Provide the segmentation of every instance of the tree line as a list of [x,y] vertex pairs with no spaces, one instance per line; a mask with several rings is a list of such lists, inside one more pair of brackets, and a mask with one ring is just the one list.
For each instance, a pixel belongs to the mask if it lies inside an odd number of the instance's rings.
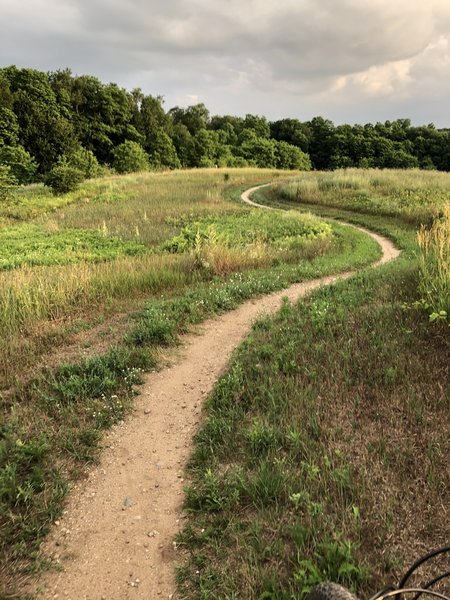
[[219,166],[253,166],[286,169],[332,169],[350,167],[450,169],[450,130],[435,128],[433,124],[414,128],[408,118],[390,122],[361,125],[334,125],[332,121],[319,117],[304,122],[291,118],[270,122],[265,117],[249,114],[244,117],[211,115],[203,103],[183,108],[177,106],[166,111],[162,96],[145,95],[140,89],[128,91],[113,83],[105,84],[90,75],[75,76],[68,69],[47,73],[32,69],[12,66],[0,69],[0,177],[23,184],[35,181],[51,181],[64,173],[81,178],[97,175],[105,168],[111,167],[120,173],[148,168],[161,169]]

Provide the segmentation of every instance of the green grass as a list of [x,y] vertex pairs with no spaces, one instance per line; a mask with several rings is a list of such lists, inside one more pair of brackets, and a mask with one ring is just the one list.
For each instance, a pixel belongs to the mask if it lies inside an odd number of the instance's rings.
[[288,249],[309,240],[329,237],[332,233],[331,225],[311,215],[301,215],[294,211],[281,213],[275,220],[272,214],[251,209],[246,212],[241,211],[236,214],[225,215],[218,220],[211,217],[188,224],[182,229],[181,234],[164,243],[164,249],[174,252],[183,252],[194,249],[197,239],[204,240],[230,247],[246,248],[254,244],[274,244],[277,249]]
[[139,346],[148,343],[158,343],[162,345],[173,343],[179,333],[185,332],[189,325],[197,323],[214,314],[233,309],[245,300],[262,294],[282,289],[295,282],[307,280],[367,265],[379,258],[380,253],[378,245],[364,234],[360,232],[335,223],[333,229],[336,242],[334,247],[321,256],[312,257],[297,264],[288,264],[282,263],[269,269],[235,273],[231,275],[224,281],[216,277],[205,283],[199,284],[178,296],[157,301],[153,300],[147,303],[143,311],[138,315],[136,324],[126,338],[134,344]]
[[[3,569],[14,563],[21,568],[38,558],[37,549],[50,524],[61,508],[60,503],[69,478],[87,463],[96,459],[102,430],[121,419],[129,408],[134,384],[138,382],[141,371],[155,365],[152,349],[177,342],[178,334],[212,314],[232,309],[244,300],[259,294],[283,288],[291,282],[349,268],[355,263],[366,263],[378,258],[379,251],[375,244],[363,234],[341,226],[335,226],[335,236],[341,241],[330,254],[305,261],[299,265],[280,265],[264,271],[259,270],[236,274],[224,281],[218,279],[193,287],[180,296],[149,302],[138,316],[136,324],[122,343],[103,356],[94,357],[78,364],[69,364],[44,372],[5,402],[1,426],[5,442],[1,447],[0,479],[1,501],[0,521],[1,527],[0,546],[5,560]],[[16,450],[23,447],[40,448],[29,462],[20,462]],[[21,499],[24,492],[27,497],[25,504]]]
[[0,547],[2,559],[0,563],[0,590],[6,593],[12,589],[11,579],[25,576],[40,566],[42,562],[38,547],[54,519],[61,513],[63,500],[68,488],[68,480],[80,474],[80,467],[97,459],[102,430],[121,420],[130,408],[135,385],[142,382],[142,372],[155,364],[150,354],[121,347],[110,349],[106,355],[94,357],[76,365],[67,364],[42,373],[24,389],[17,393],[14,401],[5,406],[0,421]]
[[[400,571],[426,550],[444,543],[450,534],[448,522],[443,516],[442,499],[450,493],[450,482],[446,461],[450,450],[449,439],[450,376],[448,360],[450,343],[444,323],[431,324],[414,303],[419,297],[419,277],[415,231],[403,217],[387,219],[371,211],[358,213],[325,207],[325,200],[318,209],[321,214],[347,219],[388,234],[404,249],[400,260],[320,291],[294,306],[286,303],[275,318],[260,319],[210,396],[189,467],[186,506],[189,518],[177,541],[183,557],[178,570],[179,593],[182,598],[300,598],[319,580],[334,579],[366,596],[397,578]],[[260,191],[257,198],[271,202],[278,197],[269,190]],[[280,202],[292,210],[293,203]]]
[[142,253],[145,249],[144,245],[129,241],[124,242],[120,239],[108,236],[96,231],[67,229],[63,231],[46,231],[36,225],[26,225],[0,230],[0,243],[2,250],[0,258],[0,270],[9,270],[23,266],[52,265],[56,264],[63,265],[79,262],[96,262],[113,260],[121,256],[133,256]]
[[328,173],[303,173],[300,178],[294,178],[288,185],[282,184],[273,189],[274,196],[298,205],[305,204],[332,207],[380,216],[397,217],[417,228],[421,223],[430,224],[435,216],[441,213],[443,206],[450,202],[450,179],[446,173],[414,170],[369,170],[347,169]]
[[300,178],[293,178],[288,184],[282,183],[258,194],[262,202],[274,202],[284,208],[296,207],[300,210],[312,210],[321,215],[349,219],[355,222],[375,224],[380,216],[392,216],[398,229],[398,223],[420,229],[417,238],[421,260],[420,269],[421,277],[419,285],[421,291],[420,304],[428,311],[431,320],[441,319],[450,322],[450,259],[448,250],[450,246],[449,223],[450,197],[450,179],[448,174],[422,171],[378,171],[372,170],[360,171],[352,169],[331,173],[305,174]]
[[434,321],[438,319],[446,320],[450,324],[450,203],[444,209],[442,217],[436,220],[430,229],[422,227],[418,235],[418,241],[421,251],[420,269],[421,277],[420,283],[421,301],[430,312],[430,319]]

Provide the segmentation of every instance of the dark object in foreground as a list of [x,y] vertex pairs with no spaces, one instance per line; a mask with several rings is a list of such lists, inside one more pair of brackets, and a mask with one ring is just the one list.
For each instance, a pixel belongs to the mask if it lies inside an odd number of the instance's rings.
[[[443,600],[450,600],[449,591],[445,589],[445,594],[432,588],[446,579],[450,579],[450,570],[443,570],[434,576],[419,587],[409,586],[407,584],[417,572],[419,568],[436,558],[445,555],[450,555],[450,546],[445,546],[432,551],[422,557],[412,565],[402,578],[399,583],[398,587],[391,585],[384,588],[372,596],[369,600],[384,600],[388,598],[400,597],[404,594],[414,594],[413,600],[418,600],[420,596],[424,595],[429,596]],[[331,582],[322,582],[313,588],[307,597],[307,600],[359,600],[354,594],[341,585]]]

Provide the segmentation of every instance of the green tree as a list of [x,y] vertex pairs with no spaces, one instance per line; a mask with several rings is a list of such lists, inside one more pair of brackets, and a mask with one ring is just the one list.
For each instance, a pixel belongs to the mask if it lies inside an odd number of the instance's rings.
[[96,157],[92,151],[82,147],[83,146],[76,146],[65,158],[69,165],[77,169],[83,173],[84,178],[88,179],[100,176],[104,167],[101,167]]
[[176,123],[173,127],[172,139],[178,156],[181,163],[182,167],[186,167],[191,166],[191,156],[193,152],[193,139],[187,127],[181,123]]
[[19,127],[19,143],[36,159],[40,173],[48,171],[52,165],[56,163],[59,156],[69,151],[76,141],[73,128],[69,120],[63,116],[46,74],[32,69],[18,69],[14,67],[3,68],[3,74],[9,82],[9,87],[12,94],[12,109],[16,116]]
[[62,116],[71,121],[73,116],[72,112],[71,93],[74,78],[70,69],[67,68],[48,73],[48,80],[53,91]]
[[167,134],[171,129],[171,123],[170,119],[164,110],[163,105],[164,100],[162,96],[153,96],[149,95],[143,97],[141,101],[137,128],[142,135],[145,141],[144,144],[149,145],[151,137],[156,131],[161,130],[165,131]]
[[386,165],[390,168],[400,169],[404,169],[419,168],[419,162],[417,158],[400,145],[394,147],[394,148],[389,157]]
[[90,76],[81,76],[73,79],[70,93],[74,127],[80,144],[85,148],[92,151],[101,163],[109,163],[113,158],[113,151],[115,147],[127,140],[142,142],[143,138],[133,123],[133,105],[131,97],[126,91],[115,84],[103,85],[97,78]]
[[163,129],[159,128],[151,137],[149,141],[149,150],[150,164],[157,168],[163,168],[176,169],[181,167],[181,163],[178,157],[173,141]]
[[248,164],[254,165],[261,168],[271,168],[276,166],[276,144],[275,140],[259,137],[256,133],[254,129],[244,129],[239,137],[240,141],[240,145],[237,152],[246,160]]
[[14,146],[18,145],[19,135],[19,125],[15,113],[9,108],[0,106],[0,146],[6,145],[9,146]]
[[58,195],[70,192],[76,190],[79,184],[83,181],[84,177],[82,171],[70,165],[65,158],[61,158],[58,162],[44,177],[44,184],[52,189],[54,194]]
[[185,126],[189,131],[191,135],[194,135],[202,129],[206,129],[210,121],[209,111],[203,103],[199,103],[185,109],[178,107],[171,108],[168,114],[173,121],[174,125],[181,124]]
[[258,137],[270,139],[270,126],[268,120],[264,117],[256,116],[258,115],[247,114],[243,122],[243,129],[253,129]]
[[149,166],[148,156],[142,146],[136,142],[128,140],[117,146],[113,151],[113,168],[119,173],[127,173],[147,170]]
[[0,69],[0,107],[6,108],[12,110],[13,106],[13,95],[10,88],[10,83],[5,71],[2,69]]
[[335,128],[333,122],[322,117],[314,117],[308,124],[311,134],[311,138],[309,146],[309,152],[314,168],[320,170],[329,169],[331,165],[331,157],[335,154],[336,144]]
[[214,131],[221,132],[223,142],[234,147],[237,144],[238,136],[244,127],[244,120],[239,117],[228,115],[221,116],[216,115],[211,118],[208,128]]
[[207,130],[203,128],[197,131],[197,132],[192,138],[192,142],[189,162],[189,166],[196,167],[210,167],[216,164],[218,138],[216,132]]
[[302,123],[296,119],[285,118],[285,119],[280,120],[270,123],[270,132],[272,138],[278,141],[284,141],[290,144],[298,147],[304,152],[308,152],[309,144],[311,133],[307,125]]

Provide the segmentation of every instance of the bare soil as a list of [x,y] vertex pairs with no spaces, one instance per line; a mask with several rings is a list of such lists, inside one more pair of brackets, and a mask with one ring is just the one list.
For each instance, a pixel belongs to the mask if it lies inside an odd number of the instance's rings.
[[[60,567],[60,571],[51,571],[43,575],[32,591],[40,598],[56,598],[106,600],[176,598],[174,566],[177,550],[173,539],[182,526],[184,470],[191,451],[192,440],[202,418],[202,403],[229,362],[232,352],[245,338],[255,320],[261,315],[276,312],[284,296],[294,302],[317,287],[350,277],[352,272],[290,286],[287,290],[250,301],[233,311],[204,323],[197,332],[183,337],[181,346],[170,354],[167,368],[149,374],[136,399],[133,413],[106,436],[100,463],[89,470],[86,479],[74,485],[68,496],[63,516],[55,525],[43,548]],[[378,264],[394,259],[399,253],[390,241],[378,235],[368,232],[383,248],[383,257]],[[247,192],[243,194],[243,201],[249,201]]]

